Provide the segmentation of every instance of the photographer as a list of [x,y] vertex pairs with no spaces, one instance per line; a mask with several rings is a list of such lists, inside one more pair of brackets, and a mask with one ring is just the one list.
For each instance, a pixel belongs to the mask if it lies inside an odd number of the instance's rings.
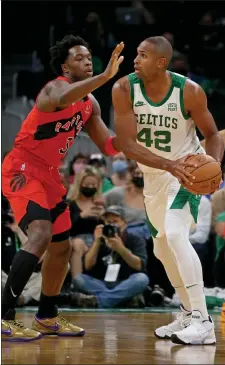
[[119,206],[110,206],[103,215],[104,225],[98,225],[95,230],[94,235],[94,241],[92,246],[84,257],[84,273],[75,277],[73,283],[76,290],[86,294],[91,294],[95,296],[97,306],[100,308],[112,308],[117,306],[123,302],[132,299],[139,294],[143,293],[148,285],[149,281],[148,277],[145,273],[147,259],[146,244],[144,239],[127,232],[127,225],[123,208]]

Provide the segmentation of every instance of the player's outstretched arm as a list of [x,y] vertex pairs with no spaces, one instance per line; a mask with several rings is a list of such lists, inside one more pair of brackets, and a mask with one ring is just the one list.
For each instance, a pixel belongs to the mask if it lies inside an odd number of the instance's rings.
[[134,114],[130,94],[130,88],[128,78],[124,77],[115,83],[112,90],[112,97],[114,109],[114,121],[117,138],[117,142],[121,151],[123,151],[126,156],[144,165],[155,168],[168,171],[175,176],[182,182],[189,184],[192,180],[192,176],[183,168],[187,166],[194,166],[194,165],[182,159],[175,161],[168,160],[156,155],[136,142],[137,135],[136,118]]
[[[92,104],[92,113],[85,126],[85,130],[88,134],[89,136],[98,147],[102,153],[106,155],[110,155],[109,151],[107,149],[107,140],[108,142],[111,136],[109,131],[102,119],[101,116],[101,111],[100,106],[98,102],[93,95],[90,94],[89,97],[91,98]],[[110,154],[115,154],[120,151],[117,140],[117,138],[116,137],[111,140],[112,146],[112,151],[114,148],[115,152]]]
[[196,125],[205,139],[205,145],[206,153],[216,159],[216,161],[221,162],[223,157],[224,151],[224,143],[223,139],[221,135],[218,131],[216,124],[212,115],[208,109],[207,104],[207,98],[205,93],[199,85],[190,80],[187,80],[184,90],[184,102],[186,111],[190,114]]
[[62,80],[57,80],[46,85],[40,94],[37,101],[37,105],[40,111],[46,112],[50,112],[55,111],[56,108],[64,108],[74,102],[84,97],[107,82],[110,79],[115,76],[119,69],[119,65],[123,62],[124,57],[120,55],[124,47],[124,43],[122,42],[117,45],[113,52],[109,62],[104,72],[99,75],[77,82],[70,84]]

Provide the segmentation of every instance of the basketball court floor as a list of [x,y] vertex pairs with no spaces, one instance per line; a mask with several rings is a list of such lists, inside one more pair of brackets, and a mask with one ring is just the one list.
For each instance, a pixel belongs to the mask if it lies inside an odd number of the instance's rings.
[[[123,310],[115,311],[65,310],[62,315],[70,319],[79,326],[85,328],[87,334],[82,338],[69,338],[45,337],[38,341],[27,343],[2,343],[2,364],[120,364],[225,364],[225,323],[220,323],[220,312],[211,312],[215,324],[217,339],[217,346],[182,346],[174,344],[167,340],[158,340],[154,335],[155,328],[168,323],[174,319],[177,313],[163,310],[156,310],[136,311]],[[25,325],[31,325],[34,309],[18,312],[18,318],[24,321]]]

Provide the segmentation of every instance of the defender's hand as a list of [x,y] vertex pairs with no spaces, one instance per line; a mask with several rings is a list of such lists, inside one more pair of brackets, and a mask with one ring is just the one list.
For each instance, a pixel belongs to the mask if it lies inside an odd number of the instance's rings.
[[106,79],[110,79],[115,76],[119,69],[119,65],[123,62],[124,57],[119,55],[121,54],[121,53],[124,48],[124,44],[122,41],[121,43],[117,45],[113,52],[109,62],[106,69],[105,68],[104,75],[108,78]]

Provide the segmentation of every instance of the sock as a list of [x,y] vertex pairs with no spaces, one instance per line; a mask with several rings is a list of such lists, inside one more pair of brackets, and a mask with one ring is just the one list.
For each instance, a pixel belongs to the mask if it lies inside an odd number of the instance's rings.
[[154,253],[157,258],[161,261],[164,267],[168,277],[171,283],[175,289],[178,294],[180,298],[184,308],[188,311],[191,311],[191,304],[189,300],[188,294],[183,282],[180,274],[178,268],[177,262],[169,246],[167,241],[166,236],[164,236],[160,238],[155,238],[153,239],[154,245]]
[[170,247],[177,261],[179,272],[187,291],[192,310],[198,310],[202,313],[203,317],[208,318],[208,314],[203,289],[203,281],[201,264],[197,254],[189,241],[190,214],[188,205],[184,209],[174,209],[167,211],[165,220],[167,240]]
[[2,303],[2,318],[7,319],[7,313],[11,312],[10,309],[14,310],[16,306],[18,297],[19,297],[31,276],[35,269],[39,260],[38,257],[24,250],[20,250],[15,256],[13,260],[10,272],[8,276],[6,284],[3,292]]
[[183,286],[181,287],[176,287],[175,289],[180,298],[184,309],[187,311],[191,312],[192,310],[192,308],[187,291],[187,289]]
[[192,310],[197,310],[201,312],[202,316],[206,319],[209,317],[206,304],[205,297],[202,285],[196,284],[189,287],[187,287],[188,294],[190,299]]
[[191,303],[192,309],[193,310],[199,310],[202,314],[204,318],[208,319],[209,316],[208,313],[204,291],[203,275],[201,262],[197,253],[193,247],[189,240],[189,229],[186,228],[185,233],[186,239],[188,243],[187,246],[190,255],[193,263],[196,280],[196,285],[188,287],[186,286],[189,298]]
[[42,319],[47,318],[53,318],[57,316],[58,314],[58,308],[56,304],[58,299],[58,296],[46,296],[45,294],[41,293],[40,299],[40,303],[37,315],[37,317]]

